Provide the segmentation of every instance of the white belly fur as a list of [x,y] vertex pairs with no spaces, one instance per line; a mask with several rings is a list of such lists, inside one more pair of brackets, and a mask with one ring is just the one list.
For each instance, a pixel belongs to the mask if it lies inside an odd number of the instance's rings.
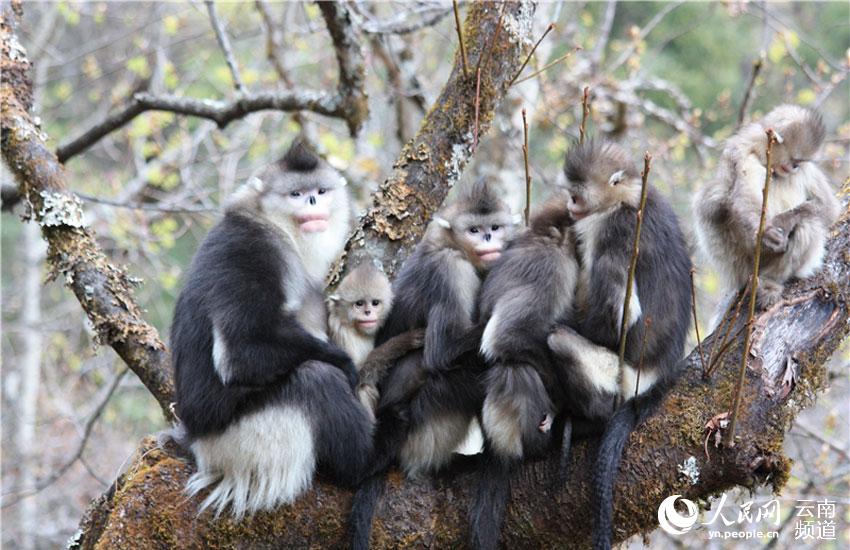
[[269,510],[286,503],[290,503],[311,486],[316,464],[313,431],[309,420],[301,409],[292,404],[267,407],[242,418],[226,429],[224,433],[200,438],[192,443],[191,448],[196,460],[198,471],[188,481],[186,491],[189,497],[212,485],[217,484],[199,507],[199,512],[212,507],[217,517],[230,505],[233,517],[238,518],[263,510]]

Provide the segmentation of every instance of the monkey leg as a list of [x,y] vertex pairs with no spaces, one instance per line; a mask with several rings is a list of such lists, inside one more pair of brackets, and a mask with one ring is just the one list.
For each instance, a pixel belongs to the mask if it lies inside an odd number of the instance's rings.
[[300,366],[288,392],[301,401],[314,420],[313,425],[317,460],[321,468],[326,469],[335,481],[350,486],[356,485],[365,471],[373,449],[374,420],[371,413],[351,390],[343,372],[329,364],[317,362],[309,362]]
[[476,417],[483,401],[483,394],[476,369],[458,368],[448,371],[430,372],[422,386],[410,402],[410,432],[400,452],[400,462],[408,477],[417,477],[425,473],[437,470],[449,463],[455,451],[466,438],[471,421]]

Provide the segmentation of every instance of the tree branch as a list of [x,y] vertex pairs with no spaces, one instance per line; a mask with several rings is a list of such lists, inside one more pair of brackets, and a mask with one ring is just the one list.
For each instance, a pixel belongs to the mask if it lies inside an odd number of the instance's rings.
[[205,2],[212,26],[214,30],[218,44],[222,50],[237,92],[243,92],[245,88],[241,78],[235,58],[233,54],[229,39],[226,34],[217,13],[217,9],[213,0],[205,0]]
[[32,107],[32,83],[29,76],[30,64],[13,30],[10,10],[5,6],[0,21],[0,72],[2,76],[2,90],[0,94],[0,123],[3,159],[17,180],[21,196],[31,208],[32,220],[41,226],[43,236],[48,243],[48,263],[51,269],[51,278],[61,276],[80,302],[96,332],[98,342],[110,345],[141,380],[157,400],[167,419],[173,418],[168,406],[173,399],[173,385],[167,352],[155,328],[145,322],[133,297],[132,288],[137,282],[122,269],[111,264],[98,246],[91,231],[85,226],[79,200],[67,190],[63,168],[46,146],[46,136],[34,123],[28,110]]
[[[331,283],[335,284],[343,274],[349,258],[370,257],[380,259],[387,274],[392,276],[417,243],[428,221],[441,204],[449,190],[458,180],[473,152],[475,121],[475,81],[464,78],[461,58],[457,55],[451,74],[434,105],[422,122],[418,133],[402,150],[391,173],[373,196],[373,206],[362,219],[346,246],[346,251],[332,272]],[[463,31],[469,63],[487,56],[487,62],[481,64],[481,89],[479,111],[480,132],[486,131],[498,105],[507,91],[510,80],[522,63],[525,44],[530,43],[531,19],[534,9],[530,2],[510,2],[506,4],[504,20],[499,24],[499,8],[493,3],[476,2],[469,5]],[[495,32],[499,25],[503,27],[500,33]]]
[[[783,439],[799,411],[810,405],[828,383],[826,361],[850,332],[850,264],[845,255],[850,246],[850,209],[846,209],[841,219],[832,229],[824,268],[816,277],[788,286],[780,303],[756,317],[738,430],[742,438],[734,448],[713,448],[710,459],[705,458],[703,428],[709,419],[728,408],[729,394],[737,375],[742,338],[736,337],[736,352],[728,355],[709,381],[703,378],[697,349],[684,360],[683,376],[663,403],[662,408],[631,436],[619,470],[615,495],[615,542],[657,528],[657,507],[664,498],[677,494],[696,502],[738,486],[748,487],[768,483],[777,491],[788,481],[790,462],[782,453]],[[90,508],[81,527],[80,548],[124,546],[141,547],[267,546],[272,547],[335,547],[343,544],[351,494],[321,481],[293,505],[237,523],[225,518],[214,520],[208,512],[196,518],[199,499],[187,500],[182,490],[195,467],[172,447],[161,448],[150,437],[143,442],[129,471],[117,481],[115,491],[104,496]],[[582,440],[574,445],[569,468],[571,482],[563,487],[553,482],[560,458],[554,454],[541,461],[526,463],[515,478],[503,533],[505,548],[561,547],[567,539],[572,547],[589,547],[593,519],[589,501],[597,440]],[[391,474],[383,505],[378,507],[372,539],[372,548],[465,547],[468,534],[467,510],[476,475],[461,463],[435,480],[405,481],[401,475]],[[796,356],[796,388],[785,394],[782,387],[787,354]],[[681,477],[678,465],[694,457],[699,479]]]
[[352,136],[357,134],[368,115],[368,103],[365,91],[365,74],[364,59],[347,8],[339,2],[319,2],[319,6],[325,19],[337,56],[339,67],[339,80],[336,92],[332,94],[324,91],[306,90],[298,92],[286,90],[245,94],[231,101],[189,98],[165,94],[136,93],[119,109],[66,143],[59,146],[55,153],[62,164],[87,149],[110,133],[124,126],[146,111],[163,111],[213,120],[221,128],[251,113],[264,110],[295,111],[312,111],[322,115],[345,119]]

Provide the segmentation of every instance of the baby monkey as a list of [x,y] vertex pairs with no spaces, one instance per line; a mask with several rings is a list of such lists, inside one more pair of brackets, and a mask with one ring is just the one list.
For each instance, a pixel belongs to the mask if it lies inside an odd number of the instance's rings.
[[804,278],[812,275],[821,267],[827,230],[837,217],[840,207],[827,178],[813,160],[825,137],[825,127],[820,114],[814,110],[794,105],[782,105],[769,112],[761,121],[748,124],[728,140],[722,154],[716,177],[698,191],[693,202],[697,240],[702,251],[720,273],[727,293],[735,292],[745,285],[753,268],[756,235],[759,224],[766,167],[766,129],[771,128],[776,134],[777,140],[772,149],[772,182],[768,197],[766,225],[761,247],[762,253],[757,300],[760,308],[768,308],[779,299],[784,283],[792,278]]

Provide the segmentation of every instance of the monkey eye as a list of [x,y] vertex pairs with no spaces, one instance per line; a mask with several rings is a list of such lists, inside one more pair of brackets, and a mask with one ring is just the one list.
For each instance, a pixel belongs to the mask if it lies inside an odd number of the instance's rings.
[[480,229],[476,226],[474,226],[469,228],[469,232],[475,234],[479,233]]
[[792,167],[795,169],[799,168],[800,164],[801,166],[802,161],[798,160],[792,160]]
[[491,228],[492,231],[497,231],[502,227],[499,225],[492,225]]
[[299,191],[292,191],[290,194],[291,197],[296,198],[301,196],[301,192]]
[[321,195],[325,194],[327,191],[327,189],[325,188],[319,188],[318,190],[318,194]]
[[376,299],[372,300],[372,306],[376,306],[380,305],[381,301]]
[[355,304],[357,307],[361,307],[365,305],[365,301],[363,300],[359,300],[355,302]]
[[611,185],[615,185],[619,183],[622,179],[624,175],[624,172],[625,171],[621,170],[616,172],[609,178],[609,182],[607,182]]

